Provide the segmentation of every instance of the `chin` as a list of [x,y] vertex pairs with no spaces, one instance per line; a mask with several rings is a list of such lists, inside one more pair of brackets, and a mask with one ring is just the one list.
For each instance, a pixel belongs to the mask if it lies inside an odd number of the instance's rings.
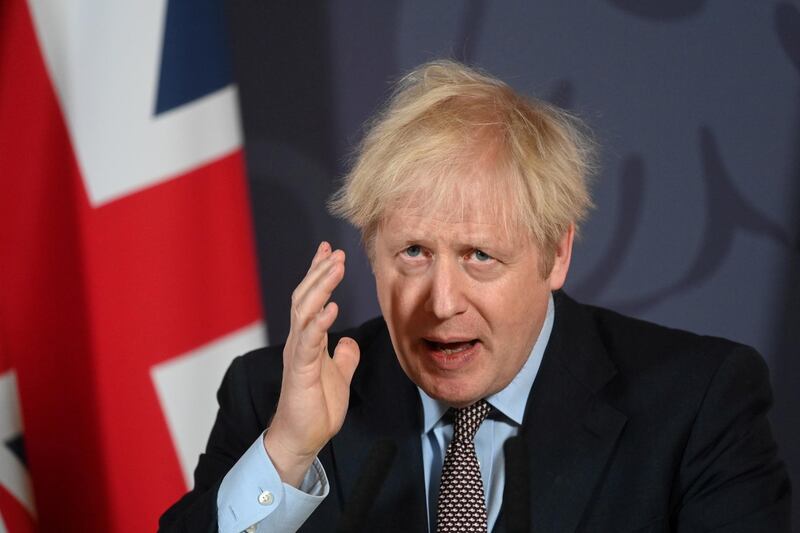
[[490,383],[480,383],[480,378],[485,376],[486,369],[482,362],[482,346],[478,345],[477,350],[473,349],[461,360],[450,360],[443,362],[438,357],[432,357],[431,351],[419,345],[412,345],[404,352],[412,357],[398,357],[400,364],[407,376],[429,396],[452,407],[465,407],[492,394]]
[[443,384],[441,379],[435,379],[428,381],[431,386],[420,386],[430,397],[443,402],[452,407],[458,408],[467,406],[489,395],[489,394],[478,391],[473,387],[469,387],[456,381],[452,380],[446,380]]

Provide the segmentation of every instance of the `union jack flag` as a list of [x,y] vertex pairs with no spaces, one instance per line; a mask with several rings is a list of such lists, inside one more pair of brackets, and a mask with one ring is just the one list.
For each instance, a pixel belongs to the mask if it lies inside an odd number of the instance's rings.
[[8,0],[0,5],[0,432],[0,532],[61,531],[140,533],[155,530],[158,515],[192,484],[191,473],[217,411],[214,393],[231,358],[265,342],[236,98],[227,51],[222,6],[218,0],[139,0],[131,2],[96,0]]

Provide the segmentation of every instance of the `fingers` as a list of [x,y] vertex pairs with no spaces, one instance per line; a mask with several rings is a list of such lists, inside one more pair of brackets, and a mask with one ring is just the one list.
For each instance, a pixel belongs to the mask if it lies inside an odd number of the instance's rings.
[[312,360],[319,356],[319,351],[324,350],[327,354],[326,341],[327,332],[332,325],[338,315],[338,305],[334,302],[330,302],[324,307],[302,331],[299,338],[300,344],[303,349],[299,355],[301,359],[297,362],[302,362],[305,360]]
[[345,256],[343,251],[339,250],[331,252],[328,243],[322,243],[312,262],[308,273],[295,290],[292,296],[291,322],[293,327],[304,328],[316,315],[323,307],[344,275],[344,266]]
[[334,351],[333,360],[348,385],[349,385],[352,379],[354,373],[360,360],[360,349],[356,341],[348,337],[342,337],[339,341]]
[[326,258],[330,252],[331,249],[330,244],[323,240],[319,245],[310,265],[309,271],[317,264]]
[[318,248],[307,274],[292,294],[291,325],[287,347],[294,345],[298,350],[290,349],[288,355],[293,362],[302,366],[315,363],[324,354],[327,358],[327,333],[338,315],[338,306],[329,300],[335,288],[343,278],[345,256],[342,250],[332,251],[328,242],[322,242]]
[[332,254],[330,244],[324,241],[320,243],[312,260],[305,277],[301,281],[295,289],[292,295],[292,299],[293,303],[302,299],[302,298],[309,288],[324,270],[325,261],[329,260]]

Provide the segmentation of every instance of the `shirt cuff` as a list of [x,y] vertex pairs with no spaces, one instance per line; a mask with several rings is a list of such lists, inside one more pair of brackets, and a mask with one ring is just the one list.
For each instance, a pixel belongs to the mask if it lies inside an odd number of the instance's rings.
[[264,447],[262,434],[247,450],[223,479],[217,494],[218,526],[220,533],[235,533],[248,531],[296,531],[305,521],[329,493],[329,485],[325,471],[320,462],[316,458],[307,472],[299,489],[282,482]]

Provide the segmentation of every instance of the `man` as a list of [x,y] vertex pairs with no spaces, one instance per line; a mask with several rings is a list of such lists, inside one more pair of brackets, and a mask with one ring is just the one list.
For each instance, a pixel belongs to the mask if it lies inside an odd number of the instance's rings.
[[[575,119],[543,103],[522,98],[502,82],[453,62],[441,61],[424,65],[405,77],[363,141],[359,157],[331,206],[360,230],[372,267],[383,316],[343,335],[328,335],[339,309],[329,298],[344,275],[345,255],[322,242],[292,299],[290,332],[285,346],[256,351],[234,361],[218,394],[220,409],[208,445],[195,472],[195,488],[162,516],[161,528],[173,531],[333,531],[361,508],[366,531],[502,531],[530,527],[533,532],[612,531],[789,531],[789,480],[777,454],[766,417],[771,398],[766,366],[754,350],[731,342],[667,329],[576,303],[560,291],[568,272],[574,235],[591,204],[586,185],[591,149]],[[375,464],[387,470],[385,479],[363,494],[358,479],[374,475],[361,463],[378,441],[394,442],[396,458]],[[505,442],[519,435],[522,452],[517,469],[507,472],[529,490],[505,494]]]

